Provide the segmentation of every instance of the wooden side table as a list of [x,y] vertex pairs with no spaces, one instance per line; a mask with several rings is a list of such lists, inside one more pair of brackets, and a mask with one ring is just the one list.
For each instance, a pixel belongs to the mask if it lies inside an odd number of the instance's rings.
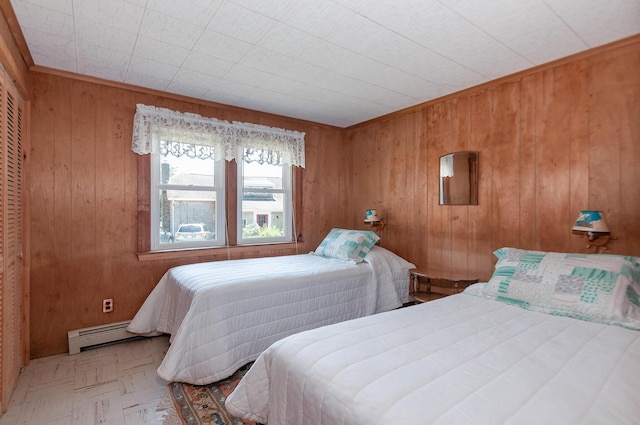
[[[410,270],[410,295],[416,303],[420,303],[451,295],[451,293],[442,292],[431,292],[432,281],[444,281],[451,282],[452,288],[452,294],[456,294],[463,291],[467,287],[472,284],[478,282],[478,279],[472,279],[462,278],[451,272],[434,271],[415,268]],[[419,284],[420,278],[425,279],[427,286],[427,292],[419,291]]]

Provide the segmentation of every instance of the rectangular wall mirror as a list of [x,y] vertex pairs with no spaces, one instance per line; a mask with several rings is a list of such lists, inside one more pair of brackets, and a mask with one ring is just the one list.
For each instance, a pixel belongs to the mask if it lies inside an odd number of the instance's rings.
[[478,152],[467,151],[463,152],[456,152],[440,157],[440,197],[439,201],[440,205],[478,205],[478,166],[479,156]]

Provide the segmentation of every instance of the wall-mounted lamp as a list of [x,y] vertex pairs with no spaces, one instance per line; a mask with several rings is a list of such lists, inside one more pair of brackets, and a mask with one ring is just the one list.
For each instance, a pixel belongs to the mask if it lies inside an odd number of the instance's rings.
[[377,210],[373,209],[368,209],[365,213],[365,218],[364,222],[370,224],[371,226],[376,228],[376,232],[378,232],[383,229],[385,225],[383,219],[378,217],[377,214]]
[[610,231],[601,211],[581,211],[581,212],[572,228],[573,231],[587,236],[589,242],[586,247],[587,248],[595,247],[595,251],[598,252],[599,248],[606,250],[608,249],[607,244],[611,239],[615,239],[610,236]]

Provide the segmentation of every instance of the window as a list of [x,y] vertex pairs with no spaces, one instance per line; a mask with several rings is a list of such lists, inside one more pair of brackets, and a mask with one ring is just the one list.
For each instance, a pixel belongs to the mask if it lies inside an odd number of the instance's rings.
[[264,226],[268,226],[268,219],[269,215],[267,214],[257,214],[256,217],[256,221],[258,225],[258,226],[262,227]]
[[[151,250],[166,249],[173,247],[191,247],[225,245],[224,220],[225,209],[224,202],[224,161],[216,159],[213,151],[210,147],[163,141],[158,152],[151,155],[152,164],[151,169],[151,228],[160,230],[151,234]],[[197,156],[196,149],[200,152]]]
[[264,243],[289,242],[294,240],[294,206],[301,207],[301,186],[295,183],[293,176],[299,181],[304,161],[304,133],[242,123],[232,123],[138,104],[134,125],[132,151],[142,155],[149,154],[149,162],[139,161],[139,182],[148,187],[149,192],[139,186],[139,248],[140,252]]
[[292,241],[292,190],[290,166],[274,165],[252,161],[249,149],[244,149],[243,158],[237,168],[238,194],[238,222],[242,224],[237,233],[239,244]]
[[151,154],[151,227],[160,231],[151,233],[151,249],[191,248],[226,245],[225,221],[225,204],[224,161],[216,157],[215,151],[212,147],[176,142],[161,141],[159,152]]

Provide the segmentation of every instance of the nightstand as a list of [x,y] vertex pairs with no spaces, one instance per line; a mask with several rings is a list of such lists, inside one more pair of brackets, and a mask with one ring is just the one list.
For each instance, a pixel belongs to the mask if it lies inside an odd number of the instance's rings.
[[[478,279],[472,279],[462,278],[454,273],[450,272],[424,270],[415,268],[410,270],[410,297],[417,303],[421,303],[444,297],[461,292],[470,285],[478,282]],[[426,291],[420,291],[420,278],[427,284]],[[432,285],[438,286],[439,291],[432,291]]]

